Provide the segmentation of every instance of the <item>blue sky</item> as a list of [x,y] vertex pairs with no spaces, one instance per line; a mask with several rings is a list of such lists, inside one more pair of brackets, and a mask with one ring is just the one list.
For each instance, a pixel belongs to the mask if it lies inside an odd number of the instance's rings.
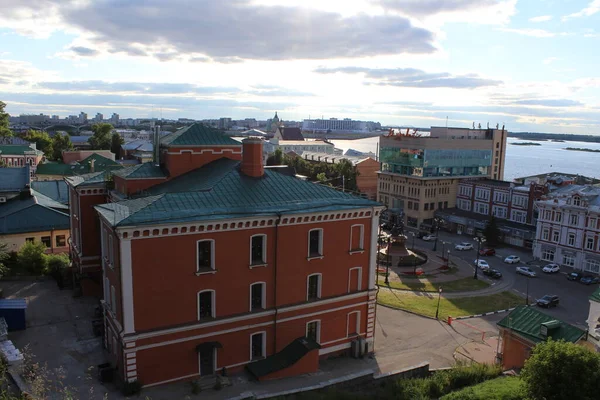
[[234,0],[3,0],[0,5],[0,100],[5,101],[9,113],[77,114],[82,110],[90,115],[118,113],[123,117],[210,118],[222,117],[267,119],[277,111],[283,119],[298,120],[310,117],[373,119],[384,124],[425,126],[446,124],[460,126],[505,124],[509,130],[600,134],[600,0],[569,1],[545,0]]

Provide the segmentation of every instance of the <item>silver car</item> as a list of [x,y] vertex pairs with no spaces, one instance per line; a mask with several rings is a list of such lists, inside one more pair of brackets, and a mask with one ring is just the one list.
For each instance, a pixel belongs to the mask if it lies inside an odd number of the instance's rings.
[[522,266],[518,266],[520,267],[516,267],[516,273],[524,275],[530,277],[535,277],[536,275],[536,274],[533,270],[528,267]]

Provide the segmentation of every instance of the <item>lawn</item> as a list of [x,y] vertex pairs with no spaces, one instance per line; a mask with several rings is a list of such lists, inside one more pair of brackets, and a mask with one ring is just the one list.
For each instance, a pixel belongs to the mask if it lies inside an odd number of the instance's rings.
[[[443,292],[453,292],[472,291],[487,288],[490,284],[482,280],[476,280],[470,277],[444,282],[431,282],[427,279],[423,280],[419,280],[414,278],[408,279],[402,276],[402,281],[390,281],[389,286],[396,289],[426,292],[438,292],[439,288],[442,287]],[[387,286],[384,278],[379,277],[378,284],[383,287]]]
[[[510,292],[507,291],[493,295],[466,297],[447,299],[442,296],[440,303],[440,310],[439,315],[440,319],[446,319],[449,315],[453,317],[465,316],[477,314],[514,307],[518,305],[524,304],[524,299]],[[378,296],[378,303],[380,304],[403,309],[427,316],[433,317],[435,316],[438,299],[437,294],[429,293],[416,293],[395,291],[381,287]]]
[[479,384],[456,391],[442,397],[441,400],[520,400],[525,398],[523,391],[521,380],[517,377],[500,377]]

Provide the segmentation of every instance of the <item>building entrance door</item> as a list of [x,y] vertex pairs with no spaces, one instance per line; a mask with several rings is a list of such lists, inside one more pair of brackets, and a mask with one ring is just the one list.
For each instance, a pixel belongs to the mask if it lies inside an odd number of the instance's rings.
[[199,353],[200,375],[205,376],[212,375],[214,372],[214,357],[215,349],[210,347],[201,350]]

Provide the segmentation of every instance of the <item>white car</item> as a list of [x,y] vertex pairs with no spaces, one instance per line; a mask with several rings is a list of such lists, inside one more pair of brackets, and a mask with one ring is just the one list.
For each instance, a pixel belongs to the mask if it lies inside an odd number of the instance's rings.
[[520,261],[520,257],[512,255],[510,255],[504,259],[504,263],[512,264],[519,263]]
[[437,238],[435,237],[437,236],[429,234],[431,235],[428,235],[424,236],[423,235],[422,240],[427,241],[433,241]]
[[455,246],[455,250],[463,251],[467,250],[471,250],[473,249],[473,245],[471,243],[465,242],[461,242],[463,243],[460,243]]
[[516,267],[516,273],[524,275],[530,277],[535,277],[536,275],[536,273],[528,267],[520,266],[518,267]]
[[558,264],[552,263],[547,265],[542,268],[542,271],[546,273],[558,273],[560,270],[560,268]]
[[490,268],[489,263],[488,265],[487,261],[483,260],[479,259],[481,260],[476,260],[474,261],[474,265],[475,265],[480,269],[485,270]]

